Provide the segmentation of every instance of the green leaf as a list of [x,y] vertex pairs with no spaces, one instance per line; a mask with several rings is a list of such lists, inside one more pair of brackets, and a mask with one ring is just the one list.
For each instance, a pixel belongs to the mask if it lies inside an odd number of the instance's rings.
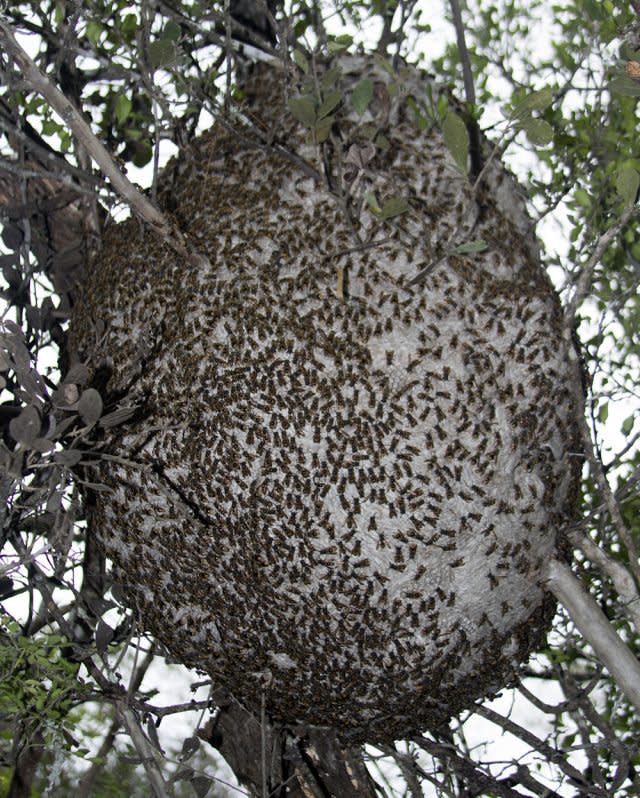
[[16,441],[25,445],[29,445],[38,436],[41,425],[41,418],[36,408],[32,406],[28,406],[22,410],[18,416],[12,419],[9,424],[9,433]]
[[95,635],[96,650],[99,654],[103,654],[106,651],[114,636],[114,630],[101,618],[97,625]]
[[338,90],[334,90],[327,95],[317,111],[317,119],[320,120],[329,115],[338,106],[342,99],[343,93]]
[[314,126],[311,133],[311,138],[313,143],[318,144],[323,142],[328,138],[331,128],[335,120],[334,116],[328,116],[323,119],[319,120]]
[[548,87],[533,92],[515,106],[513,113],[513,117],[520,117],[529,115],[534,111],[543,111],[552,103],[553,97],[552,90]]
[[42,123],[41,127],[42,135],[46,136],[50,136],[60,131],[61,125],[53,120],[45,119]]
[[295,37],[299,38],[304,35],[305,31],[310,26],[310,20],[307,16],[297,21],[294,26],[293,31]]
[[139,27],[138,17],[133,12],[125,15],[121,26],[121,30],[128,42],[131,41]]
[[213,784],[212,780],[206,776],[201,776],[199,775],[192,778],[190,782],[193,788],[197,798],[205,798]]
[[629,42],[623,42],[620,47],[619,54],[621,59],[628,61],[633,61],[640,62],[640,50],[635,50]]
[[469,136],[467,128],[462,118],[457,114],[449,109],[442,125],[442,130],[445,143],[454,160],[463,173],[466,175],[468,168]]
[[589,211],[592,206],[592,199],[589,193],[585,189],[581,188],[576,188],[573,195],[574,201],[579,205]]
[[95,20],[92,20],[87,23],[86,30],[86,35],[89,40],[94,47],[97,46],[100,37],[103,31],[103,25]]
[[149,141],[143,141],[136,144],[135,151],[132,160],[133,165],[139,168],[143,167],[150,161],[153,156],[153,149]]
[[76,449],[70,449],[57,452],[54,455],[54,461],[62,465],[70,468],[78,464],[82,458],[82,452]]
[[640,187],[640,175],[634,166],[628,163],[624,163],[618,168],[616,178],[616,190],[619,196],[623,199],[625,206],[633,205],[636,201],[638,194],[638,190]]
[[353,43],[353,37],[347,34],[342,34],[328,41],[328,50],[330,54],[338,53],[347,48]]
[[334,86],[342,75],[342,69],[336,66],[328,70],[323,76],[321,82],[321,87],[323,91],[326,91]]
[[58,135],[62,152],[67,152],[70,150],[72,142],[71,135],[67,130],[61,129],[63,130],[58,131]]
[[392,197],[385,201],[379,213],[379,217],[383,220],[392,218],[406,212],[409,208],[408,202],[404,198],[396,197]]
[[149,63],[153,70],[162,67],[167,66],[175,61],[177,56],[177,50],[173,41],[165,39],[159,39],[150,43],[148,47],[148,53]]
[[88,424],[94,423],[99,419],[102,414],[103,408],[102,398],[97,390],[92,388],[87,388],[82,394],[78,402],[77,410],[84,421]]
[[610,82],[609,87],[610,91],[617,94],[634,97],[640,97],[640,83],[634,80],[629,76],[625,74],[615,76]]
[[175,42],[180,38],[182,32],[179,24],[172,20],[168,20],[163,30],[162,35],[162,39]]
[[374,192],[369,192],[365,195],[365,199],[369,207],[373,212],[377,214],[381,213],[381,208]]
[[445,94],[441,94],[437,99],[436,108],[437,113],[440,120],[444,120],[449,112],[449,106],[448,99]]
[[520,122],[519,126],[525,133],[530,142],[535,146],[544,146],[550,143],[553,139],[553,129],[549,123],[542,119],[534,118],[529,118]]
[[607,401],[600,406],[599,411],[599,419],[601,423],[606,423],[608,418],[609,410],[609,406]]
[[452,251],[453,254],[470,254],[483,252],[489,247],[485,240],[479,239],[462,244],[456,247]]
[[414,98],[410,96],[407,99],[407,105],[413,111],[415,122],[419,130],[426,130],[429,126],[429,121],[426,115],[423,114],[420,109]]
[[296,65],[307,75],[309,71],[309,65],[307,60],[303,52],[299,49],[295,49],[293,52],[292,57]]
[[396,78],[396,73],[392,63],[389,59],[379,53],[374,56],[375,63],[388,73],[392,78]]
[[288,105],[290,111],[295,118],[304,125],[309,128],[314,127],[317,118],[316,115],[315,104],[312,97],[308,95],[298,96],[300,97],[289,98]]
[[635,422],[635,416],[631,415],[624,419],[621,426],[621,430],[624,435],[627,436],[631,433]]
[[200,739],[196,736],[191,736],[184,739],[180,756],[180,762],[186,762],[200,749]]
[[119,94],[115,102],[114,111],[117,122],[121,125],[128,117],[132,109],[132,101],[124,94]]
[[374,86],[373,81],[367,78],[359,82],[355,87],[351,95],[351,103],[355,111],[361,116],[367,108],[373,96]]

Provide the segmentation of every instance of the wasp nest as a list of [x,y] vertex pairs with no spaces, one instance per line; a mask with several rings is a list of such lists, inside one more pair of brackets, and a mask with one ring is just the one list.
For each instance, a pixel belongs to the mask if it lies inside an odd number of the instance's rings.
[[[393,77],[368,61],[351,58],[327,77],[307,126],[295,120],[283,99],[282,75],[259,72],[245,92],[249,110],[194,141],[161,177],[159,201],[210,265],[186,263],[135,219],[110,227],[76,308],[72,341],[93,363],[112,358],[108,396],[127,397],[141,409],[135,420],[108,434],[109,459],[98,476],[112,491],[99,494],[91,522],[143,622],[180,661],[207,671],[248,705],[265,703],[275,720],[333,726],[349,740],[384,740],[436,725],[512,679],[518,666],[543,639],[554,607],[543,585],[544,565],[563,545],[556,537],[574,502],[578,463],[574,445],[578,364],[563,340],[559,302],[540,263],[524,204],[513,179],[495,158],[477,186],[456,167],[436,120],[429,123],[424,76],[412,70]],[[352,90],[367,75],[373,89],[366,111],[354,110]],[[340,91],[340,103],[322,132],[319,107],[330,91]],[[107,324],[100,339],[93,326],[99,318]],[[322,146],[311,142],[313,124]]]

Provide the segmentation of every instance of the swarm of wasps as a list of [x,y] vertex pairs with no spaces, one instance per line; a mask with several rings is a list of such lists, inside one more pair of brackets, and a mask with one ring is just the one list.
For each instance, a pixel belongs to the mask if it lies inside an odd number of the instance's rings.
[[[287,110],[279,74],[257,73],[251,110],[237,130],[218,125],[191,145],[165,173],[158,195],[195,248],[207,256],[198,269],[183,263],[148,230],[131,220],[108,229],[72,322],[72,342],[89,362],[114,361],[109,391],[139,404],[144,411],[109,435],[105,449],[111,456],[94,477],[112,488],[98,496],[90,520],[143,622],[181,661],[208,671],[247,705],[262,706],[277,720],[335,727],[348,740],[388,740],[436,725],[512,679],[519,665],[544,638],[554,607],[542,584],[543,564],[563,546],[556,534],[573,510],[580,463],[575,447],[579,362],[565,341],[558,299],[541,267],[522,198],[513,179],[495,158],[480,185],[474,185],[450,154],[438,123],[416,125],[415,98],[423,102],[426,77],[413,69],[393,74],[369,58],[342,59],[333,124],[319,145]],[[341,169],[355,142],[369,154],[356,162],[358,189],[345,192]],[[364,79],[373,83],[369,108],[355,112],[348,99]],[[263,137],[268,124],[252,126],[261,116],[280,125],[278,136]],[[91,320],[104,319],[107,333],[96,343]],[[383,202],[401,188],[407,203]]]

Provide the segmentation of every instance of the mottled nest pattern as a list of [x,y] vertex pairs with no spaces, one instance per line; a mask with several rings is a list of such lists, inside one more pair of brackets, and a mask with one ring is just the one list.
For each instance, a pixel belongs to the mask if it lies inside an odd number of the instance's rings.
[[[333,726],[348,740],[386,740],[435,726],[512,679],[518,666],[544,638],[554,606],[541,583],[544,565],[563,543],[556,538],[574,504],[579,461],[575,447],[577,359],[563,342],[559,304],[538,259],[534,237],[516,183],[496,159],[479,191],[457,171],[437,125],[418,130],[405,95],[424,96],[425,77],[414,70],[404,74],[401,93],[387,90],[393,78],[365,59],[343,60],[345,97],[365,73],[377,83],[374,101],[361,119],[344,104],[324,152],[305,142],[305,132],[285,111],[280,75],[259,74],[247,89],[249,118],[277,144],[278,153],[264,146],[243,121],[217,125],[175,160],[161,179],[160,201],[211,266],[185,264],[137,220],[110,227],[73,319],[72,343],[95,364],[112,357],[111,393],[141,406],[142,416],[109,436],[110,459],[97,476],[113,490],[99,494],[91,522],[144,624],[181,661],[207,671],[250,707],[265,703],[274,720]],[[411,211],[382,222],[360,201],[369,192],[407,198]],[[387,141],[364,166],[348,165],[351,145],[370,153],[362,133],[367,123],[383,125]],[[330,190],[282,152],[286,149],[331,178]],[[454,246],[482,238],[490,245],[482,254],[452,255]],[[100,339],[93,327],[98,318],[107,324]],[[426,269],[423,282],[409,282]]]

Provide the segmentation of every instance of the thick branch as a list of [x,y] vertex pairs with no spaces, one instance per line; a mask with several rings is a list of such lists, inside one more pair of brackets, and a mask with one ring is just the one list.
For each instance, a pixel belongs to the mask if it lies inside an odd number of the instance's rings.
[[548,572],[548,587],[567,611],[570,617],[583,636],[592,647],[600,660],[609,671],[620,688],[636,708],[640,712],[640,664],[616,633],[595,601],[572,573],[568,566],[552,559]]
[[376,798],[376,787],[365,766],[360,749],[343,746],[330,729],[299,729],[295,735],[292,731],[275,727],[266,720],[261,723],[256,717],[230,696],[221,691],[217,699],[220,713],[198,733],[199,737],[218,749],[234,772],[240,783],[247,788],[253,798],[265,795],[265,780],[269,796],[286,796],[290,798],[325,798],[329,795],[344,798]]

